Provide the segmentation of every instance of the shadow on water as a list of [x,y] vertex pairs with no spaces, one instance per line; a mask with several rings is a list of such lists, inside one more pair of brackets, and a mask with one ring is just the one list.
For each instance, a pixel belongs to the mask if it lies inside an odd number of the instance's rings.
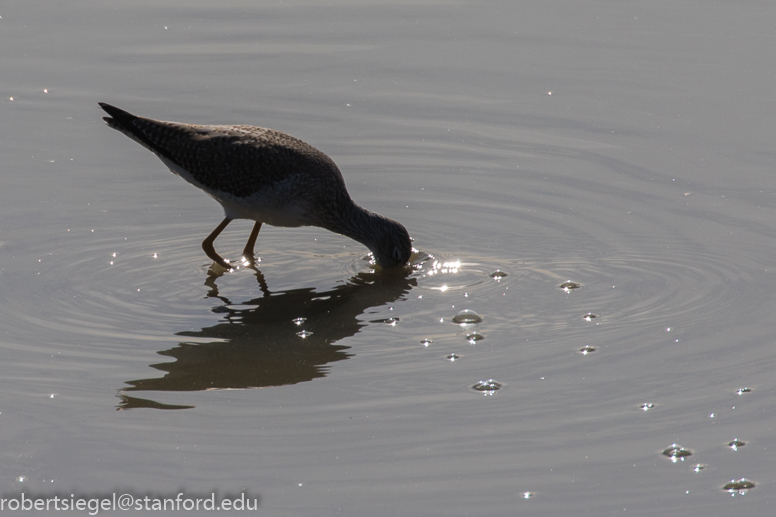
[[271,293],[261,271],[254,269],[263,296],[236,304],[219,294],[217,280],[222,274],[211,269],[205,284],[211,289],[208,296],[222,301],[211,310],[223,316],[219,324],[196,331],[181,331],[175,335],[196,338],[197,342],[182,341],[178,346],[158,353],[176,360],[150,366],[166,373],[163,377],[128,381],[129,387],[120,390],[120,410],[141,407],[163,409],[186,409],[194,406],[168,405],[127,395],[130,391],[197,391],[217,389],[239,389],[286,385],[309,381],[327,374],[328,364],[352,357],[346,351],[349,347],[335,344],[340,340],[355,335],[366,324],[356,318],[370,308],[394,302],[407,293],[418,283],[409,269],[356,274],[346,283],[324,292],[306,288]]

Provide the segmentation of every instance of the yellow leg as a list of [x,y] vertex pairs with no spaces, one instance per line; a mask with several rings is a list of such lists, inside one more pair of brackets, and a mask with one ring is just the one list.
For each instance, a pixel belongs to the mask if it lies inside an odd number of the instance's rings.
[[230,217],[226,217],[211,233],[202,243],[202,247],[208,257],[218,264],[226,269],[230,269],[233,267],[221,257],[215,250],[213,246],[213,242],[232,220]]
[[262,223],[257,221],[254,226],[252,230],[248,240],[243,251],[243,257],[250,262],[253,262],[254,258],[254,249],[255,245]]

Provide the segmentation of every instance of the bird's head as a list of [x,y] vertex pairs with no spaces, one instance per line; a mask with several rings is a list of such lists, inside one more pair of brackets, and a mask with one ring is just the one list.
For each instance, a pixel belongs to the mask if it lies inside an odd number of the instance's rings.
[[410,237],[404,226],[397,222],[383,217],[384,221],[378,237],[370,248],[375,260],[380,267],[385,268],[390,268],[400,266],[404,266],[409,260],[412,254],[412,245]]

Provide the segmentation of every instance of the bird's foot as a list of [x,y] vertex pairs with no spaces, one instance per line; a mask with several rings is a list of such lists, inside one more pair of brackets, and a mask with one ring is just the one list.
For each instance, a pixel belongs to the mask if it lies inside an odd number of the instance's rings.
[[248,266],[255,266],[261,262],[261,258],[260,257],[256,257],[253,253],[246,253],[244,252],[241,258],[244,263]]
[[217,260],[213,263],[225,269],[228,270],[226,271],[234,269],[234,266],[224,259],[220,259],[222,260]]

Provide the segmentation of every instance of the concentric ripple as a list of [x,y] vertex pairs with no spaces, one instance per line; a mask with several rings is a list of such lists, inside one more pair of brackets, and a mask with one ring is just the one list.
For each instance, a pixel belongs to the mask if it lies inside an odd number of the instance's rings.
[[[40,231],[39,238],[31,231],[16,274],[2,276],[5,311],[17,324],[9,327],[6,335],[11,339],[27,341],[31,326],[47,334],[49,342],[62,342],[64,333],[95,340],[115,339],[170,340],[176,332],[191,327],[191,318],[213,320],[226,299],[227,305],[261,297],[268,289],[275,292],[313,285],[316,289],[325,290],[351,278],[359,272],[370,270],[363,247],[356,243],[341,252],[344,239],[317,243],[318,230],[268,231],[257,246],[261,259],[256,270],[238,259],[244,237],[241,226],[218,241],[218,249],[238,266],[231,272],[213,269],[200,247],[200,239],[208,230],[195,223],[161,224],[150,228],[130,227],[61,228],[52,235],[50,227]],[[314,245],[305,245],[304,240],[312,240]]]

